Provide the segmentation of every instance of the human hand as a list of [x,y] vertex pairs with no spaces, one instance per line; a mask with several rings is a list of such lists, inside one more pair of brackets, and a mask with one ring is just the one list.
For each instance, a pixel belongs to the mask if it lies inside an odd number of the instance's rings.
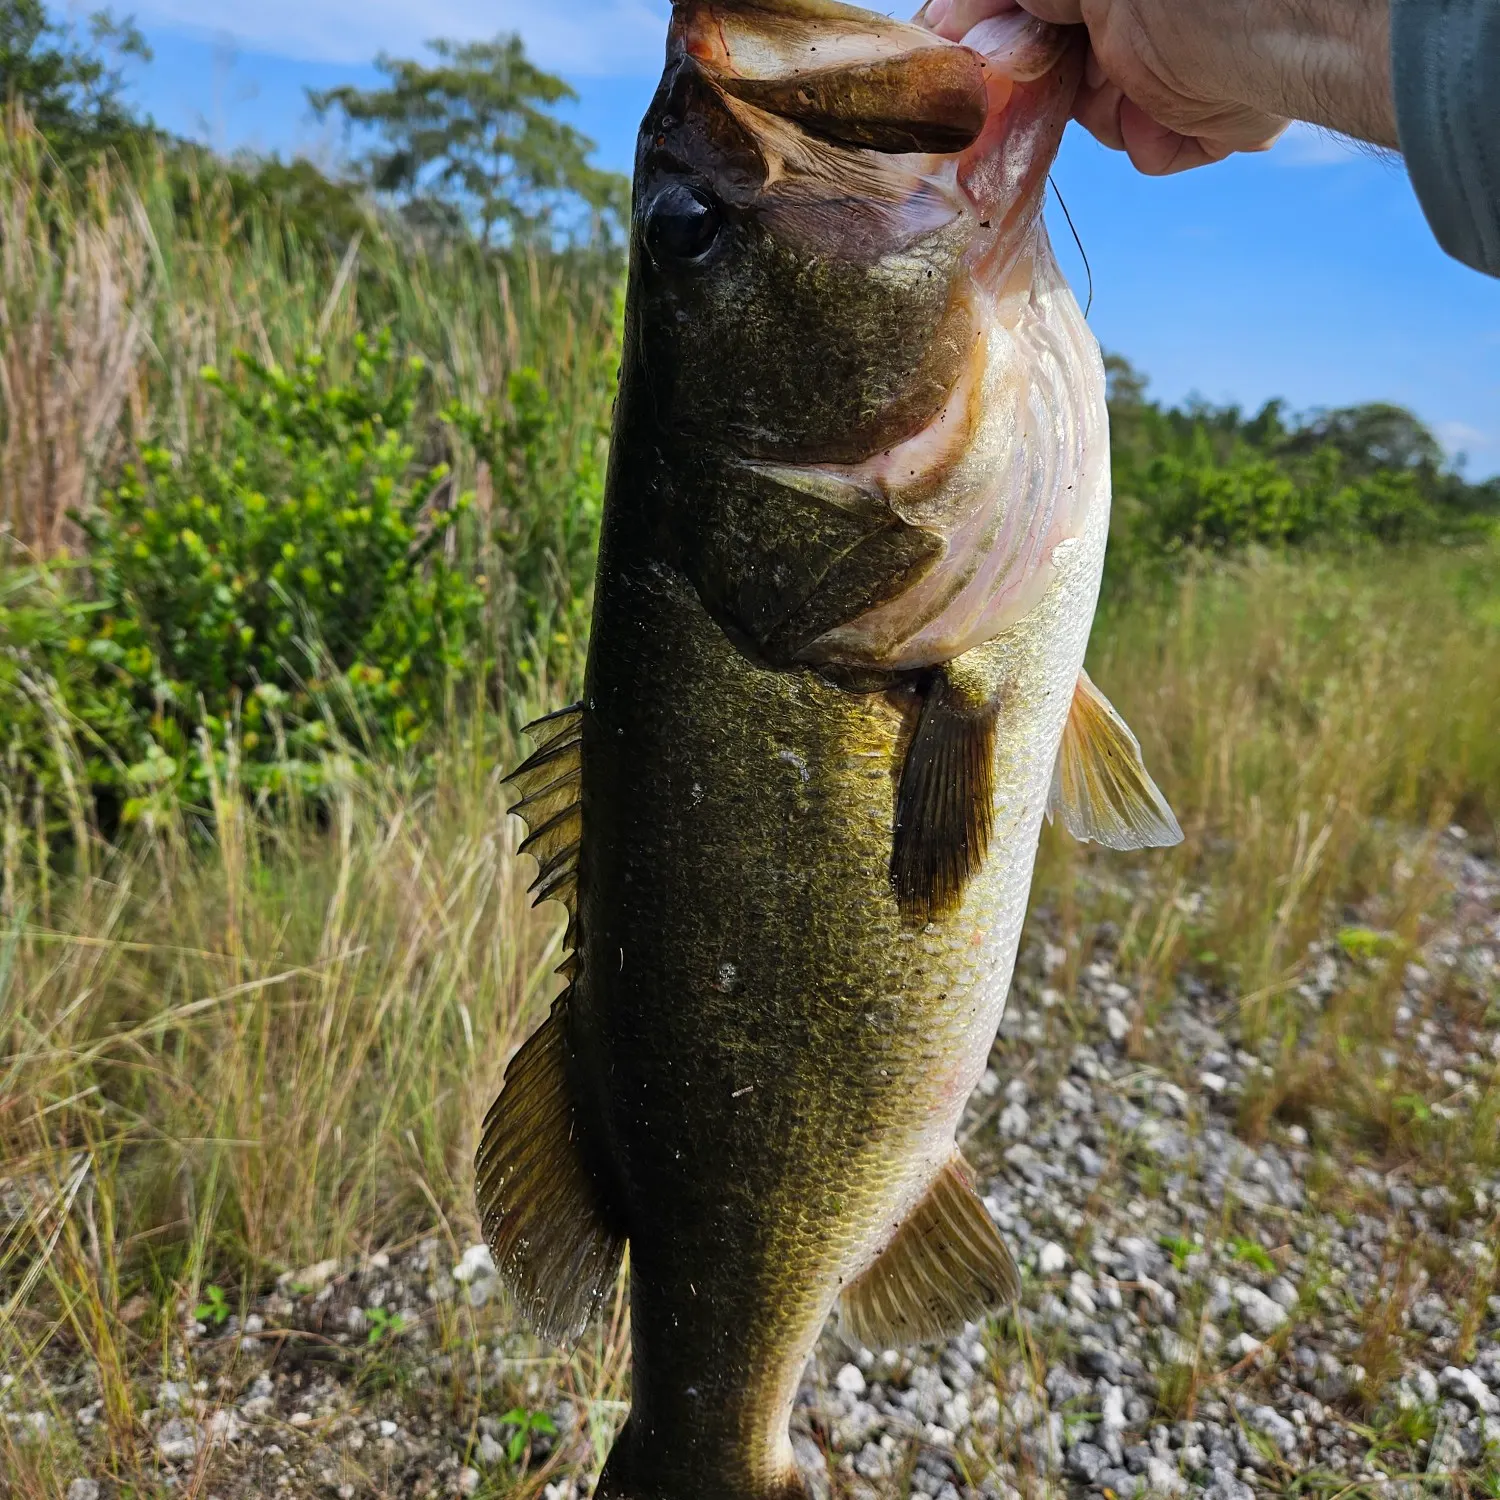
[[1140,171],[1159,176],[1219,160],[1235,152],[1265,150],[1277,141],[1292,117],[1310,121],[1384,146],[1396,143],[1389,54],[1389,5],[1383,0],[1081,0],[930,0],[922,19],[941,34],[958,41],[980,20],[1022,8],[1044,20],[1088,26],[1092,51],[1074,115],[1106,145],[1125,151]]

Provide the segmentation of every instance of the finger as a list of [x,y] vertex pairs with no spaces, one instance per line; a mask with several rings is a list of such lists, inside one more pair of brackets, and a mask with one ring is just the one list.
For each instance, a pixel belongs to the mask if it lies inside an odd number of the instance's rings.
[[1019,10],[1018,0],[930,0],[918,18],[924,24],[949,40],[960,41],[980,22]]
[[1119,112],[1119,126],[1125,150],[1136,169],[1145,175],[1158,177],[1176,174],[1222,160],[1234,150],[1225,142],[1185,135],[1162,124],[1127,98],[1122,102]]
[[1120,87],[1106,80],[1096,87],[1083,86],[1075,103],[1074,118],[1104,145],[1115,150],[1125,150],[1125,144],[1120,123],[1120,113],[1125,97]]

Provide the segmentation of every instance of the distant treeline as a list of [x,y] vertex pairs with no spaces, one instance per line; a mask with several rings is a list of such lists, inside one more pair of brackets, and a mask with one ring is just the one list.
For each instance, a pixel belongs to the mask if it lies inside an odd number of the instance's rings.
[[1271,548],[1466,541],[1484,534],[1500,514],[1500,478],[1472,484],[1448,458],[1434,433],[1406,408],[1382,402],[1294,415],[1277,399],[1250,416],[1237,406],[1214,406],[1197,400],[1172,408],[1148,399],[1146,378],[1119,355],[1107,358],[1113,438],[1116,567],[1160,566],[1188,552],[1227,554],[1258,546]]

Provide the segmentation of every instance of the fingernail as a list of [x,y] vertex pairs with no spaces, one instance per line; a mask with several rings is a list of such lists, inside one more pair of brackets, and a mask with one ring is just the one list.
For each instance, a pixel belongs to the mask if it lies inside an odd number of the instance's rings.
[[949,19],[953,9],[954,0],[929,0],[922,18],[925,25],[930,29],[937,30]]

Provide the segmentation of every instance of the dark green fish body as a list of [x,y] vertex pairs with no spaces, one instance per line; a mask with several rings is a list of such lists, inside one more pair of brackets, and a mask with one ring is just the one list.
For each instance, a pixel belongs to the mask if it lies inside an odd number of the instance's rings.
[[1167,840],[1175,829],[1121,724],[1081,675],[1109,520],[1098,354],[1045,249],[1038,197],[1079,73],[1071,40],[1042,30],[1012,79],[919,31],[820,0],[678,5],[666,79],[643,129],[624,363],[585,702],[538,727],[538,751],[516,777],[546,895],[570,904],[570,987],[509,1071],[478,1160],[481,1210],[498,1265],[540,1329],[563,1338],[587,1322],[630,1246],[634,1402],[598,1492],[622,1500],[800,1497],[787,1426],[798,1379],[831,1311],[872,1346],[945,1337],[1015,1294],[1015,1270],[958,1157],[954,1133],[1003,1013],[1048,794],[1076,832],[1124,847]]

